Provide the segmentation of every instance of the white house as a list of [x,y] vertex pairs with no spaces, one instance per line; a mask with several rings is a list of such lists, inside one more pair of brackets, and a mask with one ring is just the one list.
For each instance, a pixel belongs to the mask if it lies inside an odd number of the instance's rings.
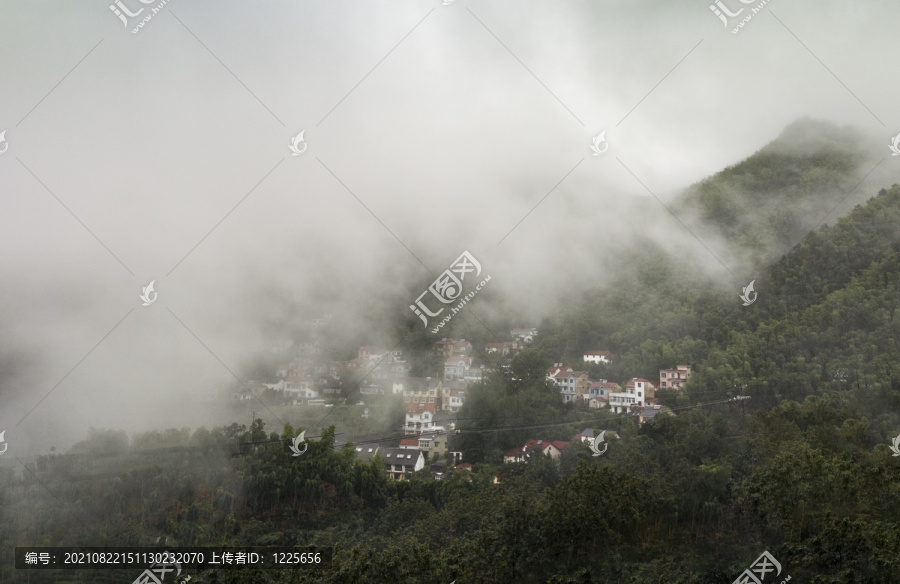
[[630,412],[634,406],[643,406],[647,404],[647,400],[653,397],[655,388],[651,382],[642,378],[633,378],[626,383],[624,392],[619,393],[613,392],[609,393],[609,405],[612,410],[617,413],[621,413]]
[[536,440],[532,439],[527,442],[521,447],[511,449],[505,452],[504,457],[504,463],[513,462],[522,462],[526,461],[530,450],[534,449],[551,458],[557,460],[564,448],[568,447],[570,443],[565,441],[556,441]]
[[292,377],[283,380],[283,387],[285,396],[295,401],[306,399],[319,398],[319,393],[313,388],[309,379]]
[[595,437],[593,429],[588,428],[573,437],[573,442],[579,440],[585,442],[589,445],[593,445]]
[[263,384],[266,388],[278,391],[284,391],[286,382],[283,378],[277,382],[272,384],[267,383]]
[[444,366],[444,381],[451,381],[464,379],[466,371],[471,368],[473,358],[465,356],[454,356],[446,359]]
[[482,366],[476,367],[470,367],[465,371],[463,380],[468,383],[472,383],[481,381],[484,379],[486,371],[483,364]]
[[405,434],[420,434],[424,432],[432,431],[435,427],[433,422],[435,411],[435,403],[408,403],[407,407],[404,430]]
[[594,350],[585,352],[583,356],[584,362],[588,362],[597,364],[602,363],[610,363],[611,355],[609,351]]
[[464,403],[465,395],[465,390],[461,389],[451,389],[449,392],[447,408],[451,413],[457,413]]
[[367,384],[359,387],[359,392],[361,395],[380,396],[385,394],[384,388],[377,384]]
[[558,379],[569,374],[575,370],[571,367],[560,363],[555,363],[554,365],[548,368],[546,376],[547,379],[559,384]]

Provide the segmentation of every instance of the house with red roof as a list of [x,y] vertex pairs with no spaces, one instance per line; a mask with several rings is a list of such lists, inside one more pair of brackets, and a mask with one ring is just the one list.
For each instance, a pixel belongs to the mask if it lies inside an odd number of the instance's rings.
[[562,375],[566,375],[570,372],[575,370],[573,368],[567,365],[560,363],[556,363],[547,369],[547,379],[556,382],[557,377]]
[[466,339],[444,338],[439,341],[435,342],[432,348],[432,354],[446,357],[455,356],[465,356],[471,354],[473,348],[471,342],[464,340]]
[[588,405],[590,409],[601,409],[608,406],[608,401],[606,398],[598,397],[593,398],[589,398]]
[[434,429],[434,416],[436,409],[436,404],[432,403],[426,403],[412,402],[407,404],[404,430],[406,435],[413,434],[420,434],[424,432],[428,432]]
[[[441,379],[429,377],[423,378],[407,377],[399,381],[399,387],[404,395],[404,401],[408,405],[412,403],[422,403],[437,404],[437,409],[442,409],[441,404],[443,392]],[[398,383],[394,383],[393,393],[398,393]]]
[[671,389],[681,389],[691,375],[691,366],[687,365],[677,365],[675,369],[666,369],[660,370],[660,388]]
[[417,438],[409,438],[407,439],[401,439],[399,444],[399,448],[417,449],[419,442]]

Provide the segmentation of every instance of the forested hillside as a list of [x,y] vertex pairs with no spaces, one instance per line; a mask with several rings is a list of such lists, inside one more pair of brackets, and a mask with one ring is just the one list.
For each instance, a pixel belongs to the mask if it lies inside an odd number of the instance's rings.
[[[772,250],[792,247],[802,222],[795,215],[816,192],[833,205],[833,194],[857,179],[862,155],[816,149],[807,157],[779,152],[777,145],[701,184],[684,199],[736,246],[756,246],[758,300],[748,307],[692,264],[652,244],[635,249],[614,285],[574,297],[566,310],[541,325],[540,342],[468,392],[454,445],[474,467],[435,481],[428,472],[402,483],[388,480],[377,459],[358,460],[352,443],[335,449],[333,428],[306,428],[313,439],[305,456],[293,458],[286,445],[302,428],[266,428],[262,425],[175,431],[127,439],[122,432],[95,430],[71,452],[40,459],[21,475],[0,474],[0,582],[131,582],[140,572],[21,573],[10,569],[14,545],[152,545],[160,535],[171,545],[313,545],[334,548],[332,567],[321,571],[208,571],[191,582],[469,583],[731,583],[765,549],[778,559],[792,582],[889,584],[900,579],[900,459],[887,447],[900,432],[900,315],[894,315],[900,298],[900,186],[883,189],[834,224],[816,229],[783,257]],[[656,393],[675,416],[661,415],[639,426],[628,416],[564,405],[544,374],[549,363],[579,360],[582,352],[599,346],[615,353],[613,364],[591,366],[596,376],[618,380],[640,375],[654,380],[659,369],[690,362],[695,372],[683,390]],[[502,464],[502,452],[531,438],[568,439],[586,427],[618,431],[600,458],[581,442],[563,451],[559,464],[539,456],[526,463]],[[796,197],[791,213],[747,223],[745,202],[728,197],[728,184],[773,198]],[[428,344],[410,333],[407,342],[423,354]],[[726,401],[743,393],[746,401]]]

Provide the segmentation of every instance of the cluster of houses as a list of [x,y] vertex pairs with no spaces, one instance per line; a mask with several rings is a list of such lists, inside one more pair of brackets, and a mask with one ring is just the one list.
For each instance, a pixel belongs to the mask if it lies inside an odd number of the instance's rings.
[[[468,463],[461,463],[462,452],[449,451],[446,436],[423,435],[402,439],[398,447],[389,447],[383,448],[377,445],[356,445],[357,458],[367,462],[378,453],[381,458],[386,474],[396,480],[403,480],[413,473],[421,471],[430,459],[435,478],[442,479],[447,477],[448,460],[454,471],[472,472],[472,465]],[[564,450],[577,442],[583,442],[593,447],[595,439],[595,430],[590,428],[576,435],[570,441],[531,439],[521,446],[507,450],[504,454],[503,463],[527,462],[532,456],[540,454],[557,461]],[[619,435],[612,431],[605,431],[605,437],[611,439],[620,439]],[[499,483],[500,474],[494,476],[494,483]]]
[[335,397],[341,395],[340,380],[353,377],[364,380],[358,391],[363,395],[376,396],[390,394],[398,381],[408,376],[410,365],[403,358],[402,350],[384,351],[372,346],[364,346],[359,349],[357,358],[347,361],[328,361],[323,358],[323,345],[314,335],[311,341],[302,344],[292,351],[287,348],[276,353],[291,356],[276,372],[277,381],[270,383],[251,381],[234,396],[238,399],[252,399],[254,393],[258,395],[267,389],[281,391],[291,404],[323,405],[327,397]]
[[399,446],[383,448],[377,445],[356,445],[356,455],[360,460],[368,461],[377,454],[381,457],[385,472],[392,478],[396,480],[404,480],[409,473],[418,472],[424,468],[426,462],[431,461],[431,467],[437,478],[445,478],[446,456],[448,452],[455,466],[455,470],[471,470],[471,464],[458,464],[462,457],[462,453],[449,451],[447,435],[442,433],[434,433],[401,440]]
[[[411,367],[399,350],[387,350],[368,345],[360,347],[357,357],[348,361],[329,361],[324,358],[323,344],[318,335],[331,319],[329,314],[311,322],[311,334],[308,341],[295,346],[292,341],[273,341],[260,348],[284,359],[274,383],[250,382],[234,396],[239,399],[250,399],[266,390],[282,391],[292,404],[325,405],[326,398],[340,396],[342,380],[359,379],[359,394],[369,399],[401,394],[405,408],[404,437],[397,448],[361,445],[356,446],[357,454],[362,460],[379,454],[390,477],[401,479],[405,474],[420,471],[428,461],[440,479],[444,476],[442,465],[450,462],[455,470],[471,470],[471,465],[460,464],[462,453],[449,451],[449,437],[455,429],[455,416],[464,404],[469,385],[483,380],[491,370],[474,364],[473,344],[465,339],[443,338],[433,344],[432,355],[443,357],[443,372],[431,377],[410,377]],[[620,384],[603,379],[592,379],[588,373],[561,363],[556,363],[546,371],[546,377],[556,385],[564,402],[574,402],[594,409],[609,408],[612,412],[630,414],[641,424],[661,412],[655,394],[657,388],[681,389],[691,375],[691,367],[687,365],[661,370],[658,386],[646,379],[635,377]],[[539,333],[536,328],[515,328],[510,331],[511,341],[484,344],[484,353],[512,357],[533,343]],[[504,462],[525,461],[535,450],[556,460],[570,442],[535,439],[504,453]],[[609,364],[613,358],[609,351],[594,350],[583,353],[584,364]],[[588,429],[571,440],[593,443],[593,430]]]
[[[588,405],[591,409],[607,408],[616,413],[624,413],[636,415],[640,423],[655,416],[660,407],[655,396],[657,386],[647,379],[635,377],[625,382],[623,387],[619,384],[603,379],[596,380],[590,378],[588,372],[576,370],[570,366],[560,363],[556,363],[546,371],[546,377],[558,387],[564,403],[574,402]],[[660,370],[659,388],[674,389],[681,389],[691,375],[691,367],[687,365],[677,365],[675,369],[666,369]],[[610,363],[610,355],[608,351],[587,351],[583,356],[585,363]]]
[[514,356],[532,344],[538,334],[537,328],[515,328],[510,330],[512,340],[510,341],[495,343],[486,343],[484,349],[486,354],[498,354],[504,357],[510,357]]
[[[554,440],[554,441],[532,439],[526,442],[523,446],[514,448],[509,450],[504,453],[504,463],[527,462],[530,456],[539,453],[549,457],[554,460],[558,460],[563,450],[571,446],[572,443],[583,442],[593,447],[595,440],[595,436],[594,429],[589,428],[576,435],[569,441]],[[618,433],[611,431],[605,431],[607,437],[619,439]]]

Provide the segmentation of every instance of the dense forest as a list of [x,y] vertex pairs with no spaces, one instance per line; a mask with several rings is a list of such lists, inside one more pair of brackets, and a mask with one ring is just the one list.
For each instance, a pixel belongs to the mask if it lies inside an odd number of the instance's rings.
[[[170,430],[131,437],[117,430],[94,430],[72,450],[0,473],[0,582],[131,582],[140,571],[49,572],[12,570],[13,548],[26,545],[153,546],[161,535],[169,546],[302,545],[334,549],[331,564],[322,570],[211,570],[188,575],[202,583],[590,583],[730,583],[766,549],[777,559],[792,582],[885,584],[900,581],[900,461],[888,447],[900,431],[900,318],[894,318],[900,295],[900,186],[882,189],[844,216],[799,238],[797,216],[821,192],[829,210],[837,201],[833,194],[859,180],[864,157],[849,150],[823,153],[819,147],[779,155],[778,143],[688,190],[683,207],[696,209],[706,226],[750,249],[756,272],[725,294],[710,275],[649,241],[630,247],[628,266],[615,285],[577,293],[557,316],[542,323],[538,342],[469,390],[453,444],[474,467],[437,481],[427,470],[399,483],[384,475],[379,457],[360,461],[352,443],[336,447],[334,428],[268,428],[258,419],[248,426]],[[656,392],[670,412],[639,425],[629,416],[563,404],[544,372],[552,362],[579,362],[582,351],[600,346],[614,352],[613,364],[591,366],[591,375],[618,381],[636,376],[657,379],[659,369],[690,362],[695,372],[683,390]],[[526,463],[502,464],[502,452],[532,438],[569,440],[584,428],[616,430],[607,452],[597,458],[584,443],[563,450],[558,462],[536,455]],[[756,227],[741,221],[745,203],[722,195],[739,189],[766,192],[780,212]],[[405,350],[426,367],[431,338],[412,323],[398,326]],[[301,431],[316,435],[304,456],[295,459],[286,445]],[[737,292],[755,278],[758,301],[742,307]],[[798,236],[767,237],[788,225]],[[395,445],[400,436],[386,434],[382,445]]]

